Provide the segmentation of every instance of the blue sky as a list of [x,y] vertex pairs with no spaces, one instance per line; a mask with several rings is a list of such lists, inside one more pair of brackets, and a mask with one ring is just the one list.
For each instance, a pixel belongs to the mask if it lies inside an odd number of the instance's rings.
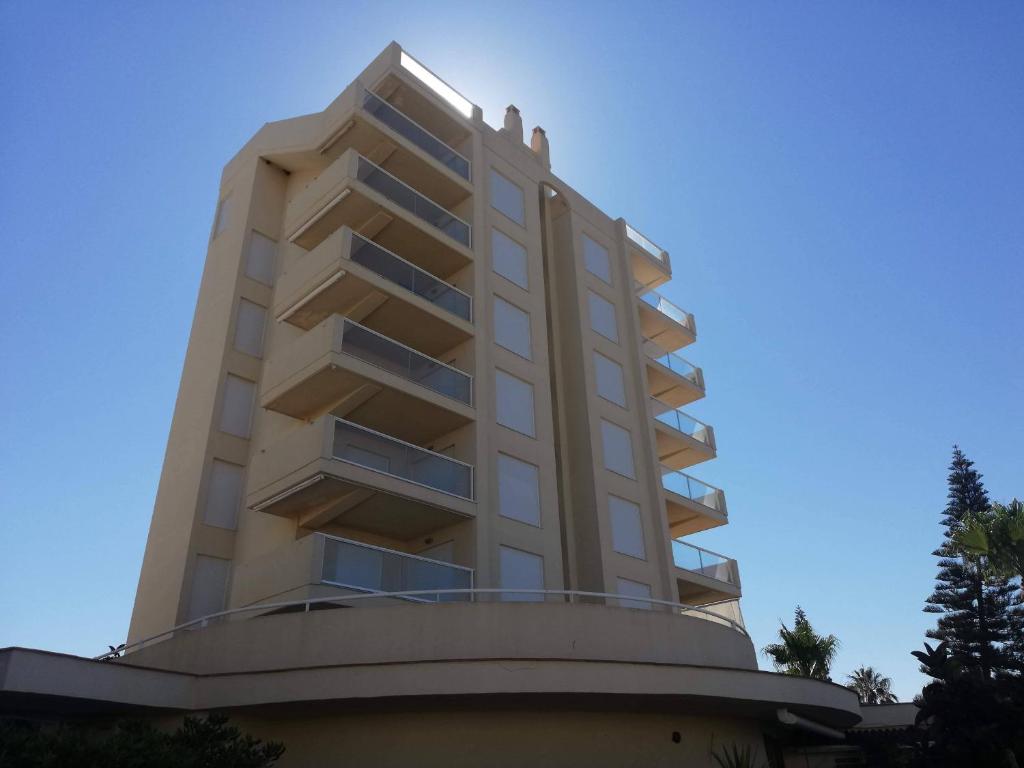
[[731,525],[697,537],[697,542],[740,559],[746,619],[759,649],[799,602],[819,629],[837,634],[844,643],[833,676],[869,663],[892,677],[902,699],[919,690],[922,681],[910,656],[934,620],[920,609],[932,587],[949,455],[955,441],[976,461],[995,500],[1024,496],[1024,319],[1019,298],[1024,279],[1024,10],[1020,3],[616,3],[369,3],[78,4],[4,3],[0,8],[0,70],[5,106],[0,124],[0,229],[7,244],[0,268],[3,291],[0,444],[0,646],[18,644],[92,655],[126,632],[223,164],[263,122],[320,110],[393,38],[479,105],[494,126],[510,102],[549,133],[554,170],[612,216],[622,215],[672,254],[675,278],[666,295],[696,315],[701,339],[683,354],[705,368],[709,396],[688,410],[716,427],[720,458],[693,471],[728,492]]

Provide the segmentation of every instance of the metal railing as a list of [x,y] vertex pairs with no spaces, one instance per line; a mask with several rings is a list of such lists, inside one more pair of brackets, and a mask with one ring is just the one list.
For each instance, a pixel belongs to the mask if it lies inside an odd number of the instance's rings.
[[407,139],[446,166],[467,180],[470,180],[470,161],[442,140],[435,136],[385,100],[368,90],[364,90],[363,105],[364,109],[393,130]]
[[381,600],[417,598],[414,602],[432,603],[447,602],[441,596],[468,595],[470,602],[484,602],[491,597],[506,600],[509,595],[531,596],[531,600],[547,601],[554,597],[559,602],[604,603],[607,607],[622,608],[622,604],[645,604],[651,609],[659,609],[685,616],[697,617],[730,627],[744,636],[749,636],[742,622],[729,616],[727,612],[712,609],[718,605],[698,606],[638,596],[571,590],[543,590],[520,588],[493,589],[485,588],[466,589],[438,589],[350,594],[254,605],[217,612],[177,625],[165,631],[113,651],[109,651],[93,658],[99,660],[115,658],[122,654],[135,651],[159,641],[172,638],[178,632],[206,628],[222,619],[249,614],[269,614],[289,611],[304,612],[334,604],[343,605],[369,601],[366,605],[379,605]]
[[665,252],[642,234],[627,223],[626,226],[626,233],[627,237],[660,262],[665,262]]
[[472,322],[472,298],[464,292],[375,243],[353,232],[350,259],[354,262],[364,266],[385,279],[468,321]]
[[701,369],[675,353],[666,352],[651,342],[644,344],[646,354],[654,361],[687,379],[700,388],[705,389],[703,373]]
[[460,402],[472,405],[472,376],[449,365],[421,353],[401,343],[348,319],[344,318],[340,324],[340,351]]
[[722,500],[723,492],[719,489],[694,478],[682,472],[662,467],[662,485],[664,489],[702,505],[716,512],[721,512],[724,507]]
[[705,424],[680,410],[676,409],[651,396],[654,419],[700,442],[710,445],[710,428]]
[[638,296],[642,301],[673,321],[687,328],[690,332],[695,334],[695,329],[692,315],[679,307],[655,291],[648,291]]
[[[335,586],[373,593],[432,590],[459,590],[472,589],[474,572],[472,568],[324,534],[315,534],[324,538],[323,559],[321,567],[321,582]],[[469,600],[469,595],[461,593],[445,594],[416,599],[430,601]]]
[[335,416],[332,457],[336,459],[428,488],[469,500],[473,500],[473,466],[460,461],[339,418]]
[[678,539],[673,539],[672,544],[673,561],[678,568],[733,585],[738,587],[738,577],[735,560],[714,552]]
[[357,168],[357,179],[378,192],[399,206],[404,208],[467,247],[471,247],[471,226],[462,219],[433,202],[397,178],[359,154]]

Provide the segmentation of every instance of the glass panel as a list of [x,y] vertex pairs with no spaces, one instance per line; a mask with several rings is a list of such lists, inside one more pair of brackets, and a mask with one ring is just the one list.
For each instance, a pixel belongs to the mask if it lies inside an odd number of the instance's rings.
[[369,91],[365,91],[363,106],[369,113],[445,165],[467,180],[470,178],[470,165],[467,159],[391,105]]
[[470,297],[448,283],[417,267],[375,244],[353,233],[351,260],[367,268],[391,282],[424,298],[428,301],[466,320],[471,320],[471,301]]
[[[354,588],[373,591],[394,592],[440,589],[470,589],[472,585],[472,571],[462,568],[392,550],[382,549],[331,537],[325,537],[322,576],[323,581]],[[417,595],[409,599],[433,601],[457,601],[470,599],[470,595]]]
[[[637,598],[651,598],[651,589],[650,585],[622,578],[617,578],[617,590],[618,594]],[[619,602],[620,607],[643,609],[651,609],[653,605],[645,600],[632,600],[620,599]]]
[[643,302],[679,324],[693,330],[689,314],[654,291],[645,293],[641,297]]
[[[701,442],[707,443],[709,438],[708,426],[697,420],[680,410],[673,409],[654,399],[655,419]],[[663,412],[658,413],[659,409]]]
[[636,230],[627,224],[626,229],[627,237],[642,248],[659,261],[664,261],[664,255],[662,250],[652,242]]
[[241,299],[238,306],[234,340],[234,348],[244,353],[257,358],[262,357],[264,334],[267,313],[265,308],[245,299]]
[[255,383],[229,374],[226,378],[223,394],[222,410],[220,420],[220,431],[247,439],[250,434],[253,404],[255,393]]
[[626,408],[626,400],[624,380],[622,367],[617,363],[595,351],[593,355],[598,396]]
[[531,335],[529,314],[499,297],[494,298],[494,324],[495,342],[502,347],[528,360],[531,359]]
[[472,499],[472,467],[449,458],[403,442],[340,419],[336,419],[333,449],[333,456],[337,459],[397,477],[464,498]]
[[360,156],[358,160],[357,178],[393,202],[436,227],[463,245],[470,246],[471,238],[470,226],[453,214],[431,201],[371,162]]
[[209,474],[204,515],[204,522],[209,525],[232,530],[236,528],[243,487],[243,467],[214,459]]
[[594,292],[588,291],[588,301],[591,329],[614,342],[618,343],[617,323],[614,305]]
[[665,489],[715,510],[720,509],[719,498],[719,490],[681,472],[663,469],[662,484]]
[[673,540],[672,545],[674,563],[678,567],[714,579],[732,584],[736,584],[734,562],[730,559],[680,540]]
[[444,395],[468,404],[471,402],[471,380],[468,375],[394,341],[345,318],[342,327],[342,351]]
[[666,353],[657,348],[649,350],[649,354],[652,360],[668,368],[674,372],[686,378],[699,387],[703,388],[701,375],[698,368],[681,357],[672,353]]
[[257,281],[267,285],[273,285],[274,279],[276,248],[277,242],[255,231],[251,231],[246,258],[246,275]]
[[641,559],[645,559],[645,552],[643,532],[639,506],[634,503],[615,496],[608,496],[611,525],[612,543],[615,551]]
[[609,470],[630,478],[635,478],[635,469],[630,434],[626,429],[605,420],[601,420],[602,441],[605,467]]

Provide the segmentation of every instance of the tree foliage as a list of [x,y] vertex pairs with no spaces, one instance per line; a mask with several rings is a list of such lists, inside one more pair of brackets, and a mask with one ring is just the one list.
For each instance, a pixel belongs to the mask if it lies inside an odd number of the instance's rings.
[[863,666],[856,669],[848,677],[848,687],[857,693],[862,704],[889,704],[898,702],[898,698],[891,691],[892,680],[884,676],[869,666]]
[[7,768],[62,768],[69,765],[78,768],[267,768],[275,764],[286,750],[281,743],[260,741],[230,725],[225,715],[212,714],[205,718],[186,717],[182,725],[172,733],[161,732],[145,721],[125,721],[108,730],[89,725],[67,723],[44,727],[25,721],[0,721],[0,766]]
[[763,651],[773,662],[777,670],[788,675],[801,676],[830,681],[829,672],[840,645],[839,640],[833,635],[822,636],[816,633],[802,609],[797,605],[795,612],[794,625],[791,630],[782,623],[779,632],[780,642],[766,646]]
[[948,500],[942,521],[945,528],[943,545],[933,553],[940,558],[936,587],[924,610],[940,614],[936,628],[927,632],[927,637],[947,643],[951,654],[963,664],[977,668],[985,677],[1019,667],[1011,644],[1019,618],[1013,587],[1006,578],[991,567],[989,556],[965,549],[963,543],[968,531],[987,525],[992,516],[992,508],[980,474],[960,449],[955,445],[948,478]]

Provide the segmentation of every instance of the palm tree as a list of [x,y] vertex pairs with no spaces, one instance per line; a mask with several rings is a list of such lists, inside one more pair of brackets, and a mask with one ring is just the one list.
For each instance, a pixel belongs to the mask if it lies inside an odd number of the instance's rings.
[[861,703],[866,704],[890,704],[897,703],[898,699],[891,691],[892,680],[877,672],[871,667],[861,666],[853,671],[848,677],[849,682],[848,687],[857,693]]
[[767,645],[762,652],[771,658],[777,670],[788,675],[801,676],[830,681],[829,672],[840,645],[839,640],[833,635],[823,636],[816,633],[801,608],[796,606],[794,627],[790,631],[783,622],[779,631],[780,643]]

